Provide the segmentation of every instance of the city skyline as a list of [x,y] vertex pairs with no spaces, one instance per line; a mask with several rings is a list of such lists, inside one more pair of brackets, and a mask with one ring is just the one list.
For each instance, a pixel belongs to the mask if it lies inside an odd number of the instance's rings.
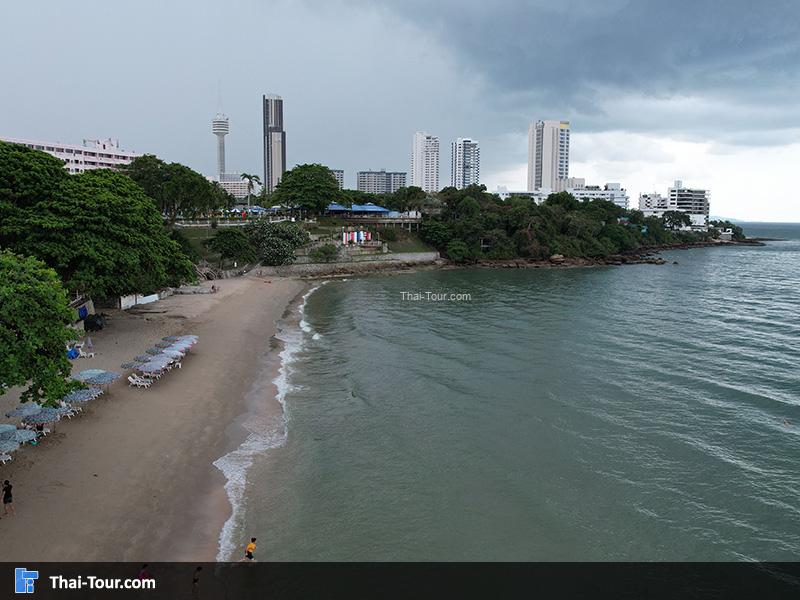
[[[572,4],[508,2],[504,11],[492,11],[468,0],[454,12],[448,0],[418,11],[415,2],[278,2],[268,8],[249,4],[248,18],[236,31],[218,30],[212,24],[225,21],[226,8],[207,2],[163,6],[155,20],[155,4],[118,7],[112,14],[94,0],[68,8],[55,3],[44,20],[35,8],[18,2],[6,8],[10,21],[37,21],[44,38],[68,28],[72,50],[95,57],[87,68],[65,72],[41,54],[33,54],[24,66],[8,57],[27,42],[23,32],[13,28],[0,40],[7,77],[24,85],[10,86],[0,99],[0,133],[9,137],[77,142],[86,137],[119,137],[127,148],[184,163],[205,174],[214,174],[216,157],[209,140],[208,120],[215,113],[219,81],[226,99],[225,111],[235,125],[236,141],[226,147],[227,163],[245,172],[263,173],[259,99],[265,90],[275,90],[288,100],[283,112],[289,133],[287,168],[299,162],[318,162],[344,168],[351,188],[357,171],[369,164],[408,165],[408,137],[422,128],[449,142],[468,130],[482,145],[481,179],[491,192],[499,185],[521,190],[527,187],[527,124],[537,119],[565,119],[573,124],[570,171],[593,182],[622,181],[632,196],[661,189],[677,176],[714,190],[714,212],[742,219],[800,220],[800,210],[783,193],[793,182],[790,166],[800,160],[800,120],[794,107],[800,45],[792,35],[799,11],[785,4],[770,11],[740,2],[661,5],[643,1],[634,7],[580,1]],[[573,25],[569,44],[555,26],[525,43],[518,42],[531,23],[556,24],[567,17]],[[357,85],[358,73],[372,68],[394,73],[363,90]],[[132,52],[96,54],[96,47],[118,48],[144,36],[153,42]],[[294,60],[262,68],[261,63],[272,47],[282,47]],[[257,29],[268,15],[282,25],[265,41]],[[654,45],[650,19],[655,10],[660,16]],[[309,49],[320,44],[336,49],[321,56]],[[726,21],[724,32],[712,26],[712,16]],[[333,33],[337,31],[361,31],[357,39]],[[477,35],[478,22],[492,35]],[[206,42],[217,37],[225,50]],[[436,27],[451,16],[451,27]],[[163,66],[156,72],[148,66],[157,61]],[[492,44],[491,39],[507,39],[507,44]],[[771,201],[753,203],[761,194]]]

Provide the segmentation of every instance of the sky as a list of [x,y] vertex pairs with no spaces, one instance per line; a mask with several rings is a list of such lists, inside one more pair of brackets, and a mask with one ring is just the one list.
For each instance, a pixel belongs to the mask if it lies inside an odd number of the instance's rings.
[[347,187],[355,187],[355,171],[373,169],[408,171],[413,132],[423,130],[441,137],[441,185],[449,183],[449,142],[460,136],[481,141],[481,180],[489,189],[525,190],[528,123],[538,119],[569,119],[572,130],[570,176],[584,177],[588,184],[623,183],[635,207],[640,192],[665,192],[676,178],[690,186],[711,189],[711,214],[744,220],[800,221],[800,202],[794,197],[796,168],[800,163],[800,5],[797,1],[705,0],[492,0],[142,0],[131,2],[41,0],[4,3],[0,55],[0,136],[78,143],[85,138],[117,137],[124,148],[186,164],[207,175],[215,174],[216,146],[210,122],[219,107],[231,119],[227,143],[227,171],[262,173],[261,94],[274,92],[283,96],[288,165],[313,162],[344,169]]

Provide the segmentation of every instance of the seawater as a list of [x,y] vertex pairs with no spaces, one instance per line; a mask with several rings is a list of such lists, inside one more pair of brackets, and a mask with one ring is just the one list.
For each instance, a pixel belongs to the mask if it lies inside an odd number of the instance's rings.
[[[239,507],[226,535],[227,550],[251,535],[258,537],[261,560],[796,560],[800,554],[800,346],[800,225],[745,225],[747,234],[786,238],[763,247],[727,247],[665,252],[668,264],[583,269],[427,271],[335,281],[310,294],[282,371],[281,394],[286,410],[285,425],[236,464],[242,476],[228,491]],[[403,301],[403,292],[469,293],[468,301]]]

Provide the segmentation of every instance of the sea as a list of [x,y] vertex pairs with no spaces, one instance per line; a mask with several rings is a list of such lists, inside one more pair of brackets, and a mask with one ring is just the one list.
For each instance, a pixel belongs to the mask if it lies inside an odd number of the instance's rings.
[[716,247],[663,252],[668,264],[566,269],[475,269],[435,270],[346,278],[313,287],[297,308],[296,322],[281,327],[282,353],[279,373],[264,371],[278,387],[282,419],[250,424],[251,434],[228,466],[229,494],[236,508],[220,539],[220,559],[238,558],[244,539],[256,536],[260,560],[347,561],[797,561],[800,551],[800,224],[742,223],[747,235],[780,239],[761,246]]

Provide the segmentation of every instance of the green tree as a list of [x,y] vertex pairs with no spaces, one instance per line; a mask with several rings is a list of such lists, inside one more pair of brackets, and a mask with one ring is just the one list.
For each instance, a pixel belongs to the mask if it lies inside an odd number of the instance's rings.
[[[52,169],[54,157],[20,146],[0,143],[0,245],[17,253],[36,257],[55,270],[68,290],[83,291],[101,299],[134,293],[147,293],[194,278],[194,267],[164,228],[161,216],[150,198],[126,174],[107,170],[95,170],[72,176]],[[23,176],[26,170],[36,175]]]
[[307,232],[302,229],[298,224],[286,221],[271,223],[267,221],[255,221],[249,223],[244,227],[245,233],[255,248],[263,264],[277,266],[292,263],[295,259],[295,250],[309,242],[310,238]]
[[223,267],[223,260],[231,260],[240,261],[246,263],[255,261],[257,257],[255,249],[248,236],[238,227],[219,228],[221,229],[207,243],[208,248],[220,255],[220,267]]
[[338,202],[342,196],[337,183],[332,173],[328,167],[318,164],[302,164],[284,173],[273,194],[273,200],[278,203],[314,214],[321,214],[330,203]]
[[230,202],[229,196],[220,194],[215,188],[213,184],[200,174],[186,166],[178,163],[166,163],[153,155],[144,155],[135,159],[125,168],[125,172],[154,200],[158,209],[170,223],[174,223],[179,215],[195,217],[223,207]]
[[691,225],[691,219],[688,213],[681,211],[669,210],[671,211],[665,211],[662,216],[662,221],[665,227],[672,230],[681,229],[682,227]]
[[455,262],[467,262],[472,256],[470,249],[464,241],[459,239],[453,239],[448,243],[446,251],[447,257]]
[[242,181],[247,181],[247,189],[248,207],[250,206],[250,202],[253,195],[253,190],[256,185],[260,185],[261,181],[259,176],[255,174],[242,173],[240,177]]
[[53,405],[71,389],[75,387],[77,382],[67,381],[71,368],[65,349],[66,342],[75,337],[75,331],[65,325],[71,320],[72,312],[69,308],[66,294],[55,272],[34,258],[16,255],[8,251],[0,251],[0,344],[3,350],[0,354],[0,396],[13,386],[27,386],[21,396],[22,401],[34,400],[44,404]]
[[339,254],[339,246],[329,243],[318,247],[311,251],[310,256],[312,259],[318,262],[324,262],[328,263],[336,260]]

